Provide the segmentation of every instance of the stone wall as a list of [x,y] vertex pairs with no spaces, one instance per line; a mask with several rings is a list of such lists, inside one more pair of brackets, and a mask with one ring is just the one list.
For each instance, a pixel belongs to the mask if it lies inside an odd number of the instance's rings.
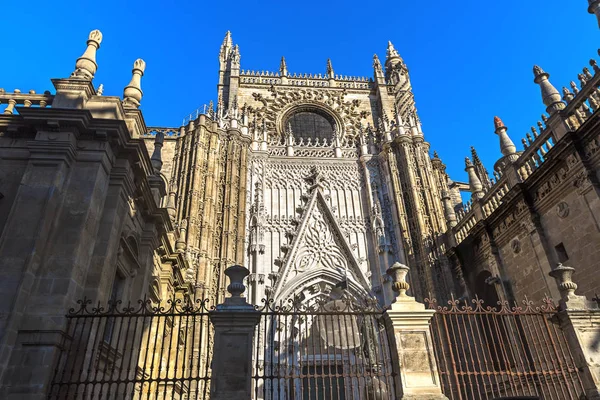
[[552,149],[547,155],[544,164],[524,181],[516,185],[504,196],[503,203],[492,213],[473,227],[467,236],[457,247],[471,295],[478,293],[483,289],[477,286],[476,277],[485,270],[500,278],[503,285],[497,287],[502,298],[521,300],[526,297],[537,302],[547,295],[559,299],[554,280],[547,275],[560,263],[576,268],[579,293],[590,298],[596,294],[600,285],[600,277],[597,272],[600,255],[600,189],[597,178],[600,165],[597,149],[598,133],[598,116],[594,115],[580,130],[567,133]]

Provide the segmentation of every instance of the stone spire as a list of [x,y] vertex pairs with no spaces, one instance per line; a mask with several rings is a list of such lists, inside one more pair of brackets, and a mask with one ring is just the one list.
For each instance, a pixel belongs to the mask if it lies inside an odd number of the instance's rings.
[[542,70],[543,69],[538,66],[537,65],[533,67],[534,77],[534,82],[540,86],[543,102],[547,106],[546,110],[551,116],[556,112],[565,108],[565,104],[561,100],[560,94],[556,88],[552,85],[548,79],[550,75]]
[[75,71],[71,74],[71,78],[76,78],[88,80],[92,80],[98,67],[96,61],[96,52],[99,48],[102,40],[102,33],[98,30],[94,30],[90,32],[87,43],[87,47],[84,53],[76,61]]
[[332,64],[330,59],[327,59],[327,75],[329,79],[334,79],[335,77],[334,68],[333,70]]
[[154,169],[155,174],[157,174],[161,171],[163,163],[162,160],[162,149],[164,141],[164,132],[158,132],[155,137],[154,147],[154,151],[151,157],[151,162]]
[[588,0],[589,7],[588,8],[588,13],[596,15],[598,22],[600,28],[600,0]]
[[232,40],[231,33],[230,31],[227,31],[225,37],[221,46],[219,55],[220,61],[224,62],[225,61],[227,60],[230,54],[233,44]]
[[465,161],[466,166],[465,170],[468,174],[469,181],[469,185],[472,196],[478,199],[482,198],[484,195],[483,187],[481,182],[475,171],[475,168],[470,159],[466,156]]
[[402,59],[401,58],[398,53],[391,41],[388,41],[388,43],[386,55],[386,61],[389,60],[396,58]]
[[146,63],[141,59],[137,59],[134,63],[132,72],[133,76],[129,84],[125,87],[123,95],[123,103],[124,107],[139,108],[141,99],[143,94],[141,87],[141,78],[145,70]]
[[288,71],[286,62],[285,57],[282,56],[280,64],[279,73],[280,71],[280,76],[286,76],[288,75]]
[[500,149],[503,155],[504,156],[508,156],[512,155],[516,153],[516,148],[514,144],[510,138],[507,134],[507,128],[499,117],[495,116],[494,118],[495,132],[499,137],[500,141]]
[[475,148],[471,145],[471,151],[473,163],[475,168],[475,172],[480,180],[485,190],[489,189],[491,187],[491,183],[489,175],[477,153]]

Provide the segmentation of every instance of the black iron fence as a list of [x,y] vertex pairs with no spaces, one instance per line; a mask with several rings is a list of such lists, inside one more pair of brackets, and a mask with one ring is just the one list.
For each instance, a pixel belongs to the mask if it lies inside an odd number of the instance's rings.
[[68,314],[67,341],[61,353],[50,389],[49,399],[63,400],[80,399],[92,400],[115,399],[208,399],[210,390],[210,370],[212,334],[209,323],[207,301],[188,303],[179,300],[169,301],[162,305],[157,305],[148,300],[140,301],[135,305],[128,304],[124,306],[119,302],[110,303],[108,307],[92,306],[91,301],[79,301],[79,308],[70,310]]
[[453,299],[448,302],[448,306],[439,307],[434,300],[426,300],[431,308],[437,310],[430,326],[435,345],[436,358],[445,395],[452,400],[491,399],[515,396],[533,396],[532,398],[565,400],[585,398],[583,386],[566,338],[557,321],[556,309],[551,299],[545,298],[541,306],[534,306],[533,302],[525,300],[519,305],[509,306],[508,302],[500,302],[497,308],[484,307],[482,300],[475,298],[471,304]]
[[277,304],[268,300],[260,309],[262,313],[260,322],[256,329],[252,388],[254,399],[305,399],[309,400],[396,399],[394,382],[398,366],[392,362],[388,328],[384,320],[384,312],[374,303],[362,304],[348,300],[329,300],[310,303],[295,301]]

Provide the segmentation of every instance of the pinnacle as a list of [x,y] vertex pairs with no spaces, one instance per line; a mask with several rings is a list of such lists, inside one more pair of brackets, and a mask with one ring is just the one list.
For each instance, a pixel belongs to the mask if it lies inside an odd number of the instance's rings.
[[399,55],[397,51],[391,41],[388,41],[387,54],[386,52],[387,59],[398,57],[399,57]]
[[227,30],[224,38],[222,46],[225,47],[231,47],[232,45],[232,41],[231,32],[228,30]]
[[506,128],[506,127],[501,119],[497,116],[495,116],[494,119],[495,128],[496,130],[500,128]]
[[536,65],[534,65],[533,70],[534,76],[537,77],[543,74],[545,74],[545,72],[540,66]]
[[479,160],[479,159],[478,155],[474,146],[471,146],[471,152],[473,160],[473,161],[478,162]]

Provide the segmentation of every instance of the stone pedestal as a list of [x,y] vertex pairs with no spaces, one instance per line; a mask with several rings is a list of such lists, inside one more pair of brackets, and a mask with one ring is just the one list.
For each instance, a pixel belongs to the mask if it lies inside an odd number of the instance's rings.
[[400,373],[398,385],[400,389],[399,398],[413,400],[448,399],[442,392],[439,375],[434,353],[433,342],[429,327],[431,319],[435,311],[426,309],[424,304],[419,303],[411,296],[399,297],[387,313],[393,327]]
[[255,329],[260,320],[260,312],[255,310],[253,306],[245,301],[240,295],[245,289],[241,280],[250,273],[246,268],[239,266],[228,267],[225,273],[230,277],[231,283],[227,290],[233,295],[215,308],[210,314],[210,320],[215,330],[215,337],[213,351],[211,387],[211,399],[216,400],[251,399],[252,351],[253,338]]
[[580,375],[586,394],[588,400],[600,400],[600,310],[596,309],[567,309],[559,312],[558,315],[576,365],[580,371]]
[[560,292],[560,296],[558,317],[568,342],[569,347],[580,375],[587,399],[592,400],[600,400],[600,310],[597,303],[589,300],[584,296],[576,295],[577,284],[571,279],[576,269],[560,264],[548,274],[556,279],[557,286]]
[[395,263],[387,272],[394,279],[393,288],[399,294],[387,314],[393,330],[396,348],[397,357],[396,361],[399,366],[399,376],[396,381],[397,395],[399,399],[408,400],[439,400],[448,398],[442,392],[438,369],[435,358],[433,342],[430,331],[430,321],[436,311],[427,309],[424,305],[405,293],[410,288],[405,278],[410,268],[399,263]]

